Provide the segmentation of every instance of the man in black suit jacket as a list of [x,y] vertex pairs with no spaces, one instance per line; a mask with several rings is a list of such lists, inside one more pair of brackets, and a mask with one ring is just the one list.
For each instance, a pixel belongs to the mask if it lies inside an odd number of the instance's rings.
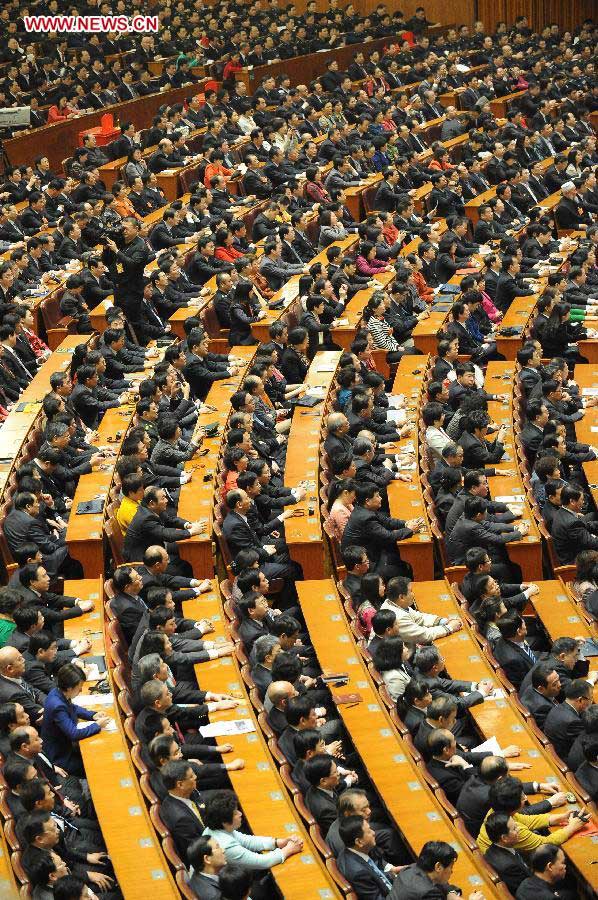
[[310,786],[305,796],[305,801],[308,808],[313,815],[324,837],[337,817],[337,792],[340,782],[340,777],[337,765],[332,756],[323,753],[319,753],[307,760],[304,769],[304,775]]
[[204,400],[212,384],[217,381],[226,379],[237,372],[236,367],[218,359],[212,359],[208,352],[208,346],[209,340],[207,335],[199,329],[193,329],[187,337],[188,352],[183,372],[185,379],[189,382],[191,395],[197,399]]
[[397,207],[397,203],[405,199],[406,193],[399,188],[399,173],[394,169],[387,169],[382,171],[383,179],[375,195],[373,208],[378,210],[390,212],[395,212]]
[[500,462],[505,452],[502,440],[506,434],[506,427],[501,426],[496,436],[491,443],[486,440],[490,418],[487,413],[482,410],[474,410],[466,417],[467,425],[458,442],[464,452],[463,467],[467,469],[485,469],[490,465]]
[[492,866],[511,893],[515,895],[518,887],[524,879],[531,876],[531,870],[522,856],[514,847],[518,839],[518,830],[514,819],[506,813],[498,812],[490,815],[486,820],[485,826],[491,844],[484,855],[487,862]]
[[33,494],[19,493],[14,500],[14,507],[6,517],[3,523],[3,528],[5,536],[11,551],[15,551],[25,544],[35,543],[42,553],[44,567],[51,576],[55,576],[58,572],[70,563],[70,558],[63,538],[55,538],[48,526],[39,516],[39,501]]
[[519,690],[525,676],[533,668],[538,658],[526,642],[527,630],[525,620],[514,610],[510,610],[497,621],[501,635],[494,647],[494,655],[512,684]]
[[160,804],[160,815],[168,829],[173,840],[178,854],[184,862],[188,864],[187,852],[191,844],[202,836],[204,830],[203,813],[205,808],[201,796],[196,788],[197,776],[188,762],[181,760],[174,760],[167,763],[161,770],[162,779],[169,795]]
[[505,581],[521,583],[520,573],[514,572],[506,554],[504,545],[514,540],[520,540],[523,534],[527,534],[527,526],[520,524],[515,526],[505,523],[486,523],[486,512],[482,498],[475,497],[466,499],[463,515],[455,524],[446,541],[447,553],[452,565],[466,565],[467,550],[477,547],[485,548],[492,560],[495,577]]
[[222,895],[218,883],[218,874],[227,862],[224,852],[215,838],[211,837],[202,837],[195,841],[188,848],[187,854],[189,866],[193,868],[193,874],[189,879],[189,885],[200,900],[220,900]]
[[[169,549],[168,545],[187,539],[202,532],[205,527],[201,522],[189,523],[182,519],[167,514],[168,499],[164,489],[151,487],[147,489],[146,493],[138,508],[136,513],[127,530],[124,545],[124,556],[127,561],[141,561],[149,546],[158,545]],[[187,575],[187,567],[180,565],[181,561],[175,557],[169,564],[171,573]],[[176,552],[175,548],[171,548],[171,555]]]
[[591,222],[591,218],[584,209],[578,198],[576,188],[573,182],[567,181],[561,186],[562,197],[555,210],[555,220],[558,228],[562,229],[585,230]]
[[139,595],[142,585],[142,579],[136,569],[128,566],[122,566],[115,571],[113,579],[115,595],[110,602],[111,610],[118,620],[128,644],[131,645],[135,633],[144,614],[147,610],[147,606]]
[[552,743],[557,754],[566,761],[577,736],[584,730],[582,714],[592,702],[592,685],[583,679],[574,679],[565,689],[565,701],[554,706],[547,715],[544,725],[544,732]]
[[572,484],[566,484],[561,493],[561,506],[554,515],[551,532],[555,552],[561,564],[574,564],[576,555],[582,550],[598,549],[598,537],[594,523],[589,523],[581,516],[584,504],[584,495],[581,489]]
[[29,715],[32,724],[36,725],[43,713],[43,697],[38,690],[27,683],[23,678],[25,671],[25,657],[15,648],[8,645],[0,649],[0,703],[6,703],[11,702],[20,704]]
[[547,717],[554,707],[558,705],[558,700],[561,689],[561,683],[558,673],[549,663],[543,661],[534,666],[531,672],[531,684],[520,692],[520,699],[523,704],[531,713],[539,729],[544,731],[544,725]]
[[338,868],[350,884],[358,897],[367,900],[383,900],[390,895],[393,883],[392,877],[398,869],[387,864],[376,846],[376,836],[368,821],[360,816],[348,816],[343,819],[339,828],[340,836],[345,846],[338,856],[337,861]]
[[575,776],[582,786],[588,793],[594,802],[598,799],[598,739],[595,735],[587,737],[584,746],[585,761],[576,769]]
[[454,735],[450,731],[443,729],[436,729],[428,736],[428,746],[432,757],[427,763],[427,768],[429,772],[436,780],[445,793],[449,802],[455,805],[465,784],[476,770],[461,757],[457,755],[457,748]]
[[407,521],[388,517],[381,513],[382,498],[376,485],[366,483],[358,487],[356,503],[343,534],[341,550],[353,545],[365,547],[370,563],[370,571],[379,570],[393,571],[393,574],[405,574],[406,568],[400,557],[397,547],[397,542],[412,536],[421,526],[419,518]]

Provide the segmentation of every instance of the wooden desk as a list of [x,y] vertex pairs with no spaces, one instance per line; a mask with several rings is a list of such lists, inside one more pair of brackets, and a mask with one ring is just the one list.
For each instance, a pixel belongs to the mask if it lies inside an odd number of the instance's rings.
[[489,107],[494,117],[497,118],[504,119],[508,110],[516,101],[522,97],[525,91],[518,91],[489,101]]
[[[215,499],[215,481],[226,423],[231,412],[230,398],[238,389],[244,377],[245,368],[241,372],[224,380],[214,382],[207,395],[205,403],[214,408],[213,412],[202,413],[198,418],[196,429],[218,422],[218,432],[211,438],[205,437],[201,448],[207,448],[209,453],[194,458],[185,464],[185,470],[194,472],[192,480],[181,487],[179,497],[178,516],[188,521],[206,520],[207,524],[205,531],[177,544],[180,557],[190,563],[196,578],[214,577],[214,565],[212,539],[213,523],[212,515],[214,502],[220,502],[220,498]],[[230,352],[246,360],[246,366],[250,364],[255,351],[253,347],[232,347]]]
[[[564,636],[594,638],[598,637],[598,625],[595,621],[588,625],[583,616],[580,607],[571,597],[561,579],[536,582],[541,592],[529,598],[530,602],[543,625],[551,641]],[[598,657],[589,657],[590,671],[598,671]],[[595,687],[595,694],[598,698],[598,688]]]
[[10,851],[7,844],[3,829],[0,826],[0,897],[10,900],[19,897],[19,890],[16,884],[15,877],[11,864]]
[[92,654],[105,656],[112,690],[112,706],[101,705],[97,708],[111,716],[117,724],[117,730],[112,733],[102,732],[80,742],[86,777],[104,840],[120,887],[125,898],[144,896],[169,900],[180,897],[150,820],[131,759],[117,706],[109,656],[105,651],[102,585],[101,577],[65,583],[65,592],[94,602],[95,608],[92,612],[65,622],[65,638],[78,639],[88,635],[92,640]]
[[291,558],[302,566],[305,578],[323,578],[327,573],[326,560],[319,509],[318,487],[319,483],[319,442],[326,406],[340,357],[340,352],[321,351],[316,354],[309,368],[305,381],[309,386],[321,389],[322,402],[312,408],[295,407],[288,440],[284,476],[284,485],[291,488],[299,487],[301,482],[307,481],[307,496],[291,508],[302,511],[302,515],[287,519],[284,524],[285,536]]
[[[346,306],[340,318],[344,324],[338,325],[330,329],[333,342],[337,345],[348,351],[362,323],[363,311],[374,291],[386,288],[394,280],[396,273],[394,269],[389,272],[382,272],[376,275],[375,280],[378,286],[361,290],[354,295]],[[405,255],[403,250],[400,255]]]
[[[254,720],[255,732],[243,735],[216,739],[217,743],[231,743],[235,749],[229,758],[239,757],[245,760],[245,769],[229,773],[232,786],[254,834],[281,836],[291,834],[299,834],[304,842],[303,852],[292,857],[272,869],[272,874],[285,900],[303,900],[307,897],[332,900],[340,895],[314,847],[299,816],[282,782],[256,719],[235,657],[226,657],[195,665],[195,671],[200,689],[220,693],[232,693],[241,699],[241,705],[233,710],[221,711],[208,714],[211,722],[248,718]],[[211,591],[197,598],[183,603],[183,615],[196,619],[208,617],[212,622],[216,631],[209,638],[219,643],[230,639],[216,580]]]
[[[491,401],[488,405],[488,412],[495,424],[505,424],[508,430],[504,443],[509,460],[495,465],[495,469],[514,471],[513,475],[505,476],[495,476],[488,479],[491,497],[496,498],[500,496],[527,496],[518,468],[513,429],[513,393],[515,370],[513,363],[498,361],[488,363],[485,380],[485,389],[490,393],[508,394],[508,402]],[[520,540],[511,542],[505,545],[510,560],[521,567],[524,581],[533,582],[542,578],[542,562],[541,539],[529,503],[525,498],[523,520],[530,525],[529,533]]]
[[323,672],[342,672],[348,674],[348,684],[341,689],[342,693],[358,693],[364,701],[356,705],[340,705],[337,711],[385,807],[412,852],[416,855],[427,840],[448,841],[459,853],[455,866],[453,882],[462,888],[466,897],[471,890],[481,889],[487,898],[494,896],[494,891],[481,865],[461,842],[459,835],[449,822],[384,707],[351,633],[333,580],[297,582],[299,599],[312,642]]
[[[116,456],[106,459],[105,469],[82,475],[78,480],[66,533],[66,541],[71,556],[80,561],[86,578],[91,578],[103,572],[104,564],[103,528],[104,510],[97,514],[78,514],[77,510],[80,503],[91,501],[97,498],[103,499],[104,508],[113,478]],[[110,437],[110,445],[118,455],[134,412],[134,405],[124,404],[120,407],[108,409],[104,415],[97,430],[98,436],[95,442],[95,446],[106,446]],[[121,434],[120,438],[116,439],[117,432]]]
[[79,144],[79,132],[101,125],[101,117],[109,111],[117,121],[133,121],[138,129],[148,128],[157,112],[159,107],[182,102],[190,95],[201,92],[203,85],[198,84],[152,94],[116,104],[65,121],[43,126],[26,133],[20,133],[4,142],[4,149],[11,165],[27,165],[39,154],[41,146],[50,163],[50,170],[57,172],[62,172],[62,161],[69,156]]
[[411,537],[398,542],[401,558],[412,566],[415,581],[434,579],[434,546],[419,476],[418,418],[424,401],[425,375],[430,359],[411,355],[406,355],[401,359],[395,376],[392,394],[404,394],[407,402],[408,420],[413,423],[412,435],[396,444],[397,452],[409,445],[413,446],[413,457],[416,467],[413,472],[407,471],[412,477],[412,482],[394,481],[389,484],[387,490],[391,516],[407,520],[412,518],[423,517],[426,522],[426,530]]

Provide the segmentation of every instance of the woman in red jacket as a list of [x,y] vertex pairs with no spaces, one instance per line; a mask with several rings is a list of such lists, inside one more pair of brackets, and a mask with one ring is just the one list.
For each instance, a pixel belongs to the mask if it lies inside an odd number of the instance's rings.
[[236,249],[232,246],[234,237],[232,233],[228,230],[221,229],[216,232],[215,241],[216,248],[214,254],[217,259],[232,263],[244,254]]
[[331,203],[331,198],[322,183],[322,177],[320,169],[313,167],[309,167],[306,171],[306,180],[305,191],[306,197],[314,202],[323,203]]
[[62,121],[77,115],[77,112],[68,105],[68,101],[66,96],[61,96],[58,101],[58,103],[51,106],[48,111],[47,123],[50,124]]

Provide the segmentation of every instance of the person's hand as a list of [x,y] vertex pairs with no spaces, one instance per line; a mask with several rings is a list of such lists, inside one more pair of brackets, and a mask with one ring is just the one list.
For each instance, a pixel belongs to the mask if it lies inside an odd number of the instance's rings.
[[539,791],[544,794],[551,795],[555,795],[558,791],[558,786],[548,782],[544,782],[539,784]]
[[563,806],[567,804],[567,794],[561,791],[557,791],[549,797],[548,801],[553,808]]
[[232,744],[226,743],[215,747],[216,751],[222,755],[233,751],[234,748]]
[[102,865],[108,862],[109,858],[106,852],[92,852],[87,854],[87,862],[94,865]]
[[60,767],[56,765],[54,767],[57,774],[62,778],[66,778],[69,776],[68,775],[67,771]]
[[112,239],[108,238],[106,241],[106,246],[107,244],[108,248],[114,252],[117,252],[118,249],[116,244]]
[[107,875],[91,871],[87,871],[88,880],[99,887],[101,891],[108,891],[114,885],[114,879]]
[[94,605],[93,601],[89,600],[84,600],[77,598],[76,602],[82,612],[89,612],[94,609]]
[[462,629],[463,626],[461,620],[457,619],[453,619],[448,622],[448,627],[450,627],[452,634]]
[[406,527],[415,532],[420,531],[425,524],[423,517],[417,517],[419,518],[411,519],[406,521]]
[[522,523],[518,523],[515,527],[515,530],[519,531],[522,536],[528,535],[529,531],[529,525],[524,522],[520,522]]
[[245,766],[245,761],[241,758],[237,758],[225,764],[226,771],[235,771],[243,769]]
[[[475,891],[470,894],[468,900],[485,900],[483,892],[479,891]],[[450,892],[447,896],[447,900],[448,900],[454,892]]]
[[[218,653],[218,657],[222,657],[230,655],[234,652],[234,643],[230,642],[226,642],[218,645],[216,649]],[[238,705],[238,701],[234,701],[234,706]],[[231,707],[222,707],[225,708],[233,708]],[[220,701],[223,702],[230,702],[228,701]]]
[[110,717],[102,713],[96,713],[94,716],[94,721],[102,728],[106,727],[111,721]]
[[76,656],[79,656],[89,651],[92,645],[90,639],[87,637],[75,642],[72,648]]
[[462,757],[455,753],[451,758],[446,764],[447,767],[451,767],[464,769],[468,767],[468,763]]
[[71,812],[75,815],[80,815],[81,811],[79,806],[66,797],[63,797],[63,804],[67,810]]
[[281,521],[284,521],[294,516],[294,510],[292,509],[287,509],[282,512],[278,517]]
[[206,530],[206,526],[205,523],[195,522],[191,524],[190,529],[188,529],[191,536],[197,535]]
[[103,458],[102,454],[97,453],[92,456],[89,461],[92,469],[102,464],[103,462]]
[[509,745],[503,750],[502,755],[505,758],[519,757],[520,753],[520,748],[516,745]]
[[282,852],[285,859],[293,855],[300,853],[303,849],[303,841],[297,837],[293,836],[288,839],[288,843],[282,848]]
[[530,596],[534,596],[539,594],[540,590],[538,586],[532,583],[523,583],[522,586],[523,590],[528,591]]
[[274,545],[264,545],[264,549],[270,556],[275,555],[276,551],[276,549]]
[[531,768],[531,764],[522,762],[508,762],[507,765],[509,771],[520,771]]
[[337,757],[342,755],[342,743],[340,740],[336,740],[327,745],[325,749],[328,754],[332,756],[337,756]]
[[202,619],[195,622],[195,627],[204,635],[214,632],[215,629],[213,625],[209,620]]
[[489,679],[482,679],[478,684],[478,692],[482,694],[485,697],[489,696],[493,692],[494,688],[493,682]]

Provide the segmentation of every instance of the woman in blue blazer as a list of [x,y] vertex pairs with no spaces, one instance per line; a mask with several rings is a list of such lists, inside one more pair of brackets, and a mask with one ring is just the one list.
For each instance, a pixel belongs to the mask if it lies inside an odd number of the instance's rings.
[[[100,732],[102,726],[108,723],[110,718],[101,713],[95,713],[72,702],[79,694],[86,679],[81,669],[70,662],[61,667],[56,676],[57,687],[52,689],[46,699],[41,729],[45,752],[54,764],[63,768],[71,775],[85,777],[83,762],[77,742]],[[88,720],[90,724],[82,728],[76,727],[79,719]]]

